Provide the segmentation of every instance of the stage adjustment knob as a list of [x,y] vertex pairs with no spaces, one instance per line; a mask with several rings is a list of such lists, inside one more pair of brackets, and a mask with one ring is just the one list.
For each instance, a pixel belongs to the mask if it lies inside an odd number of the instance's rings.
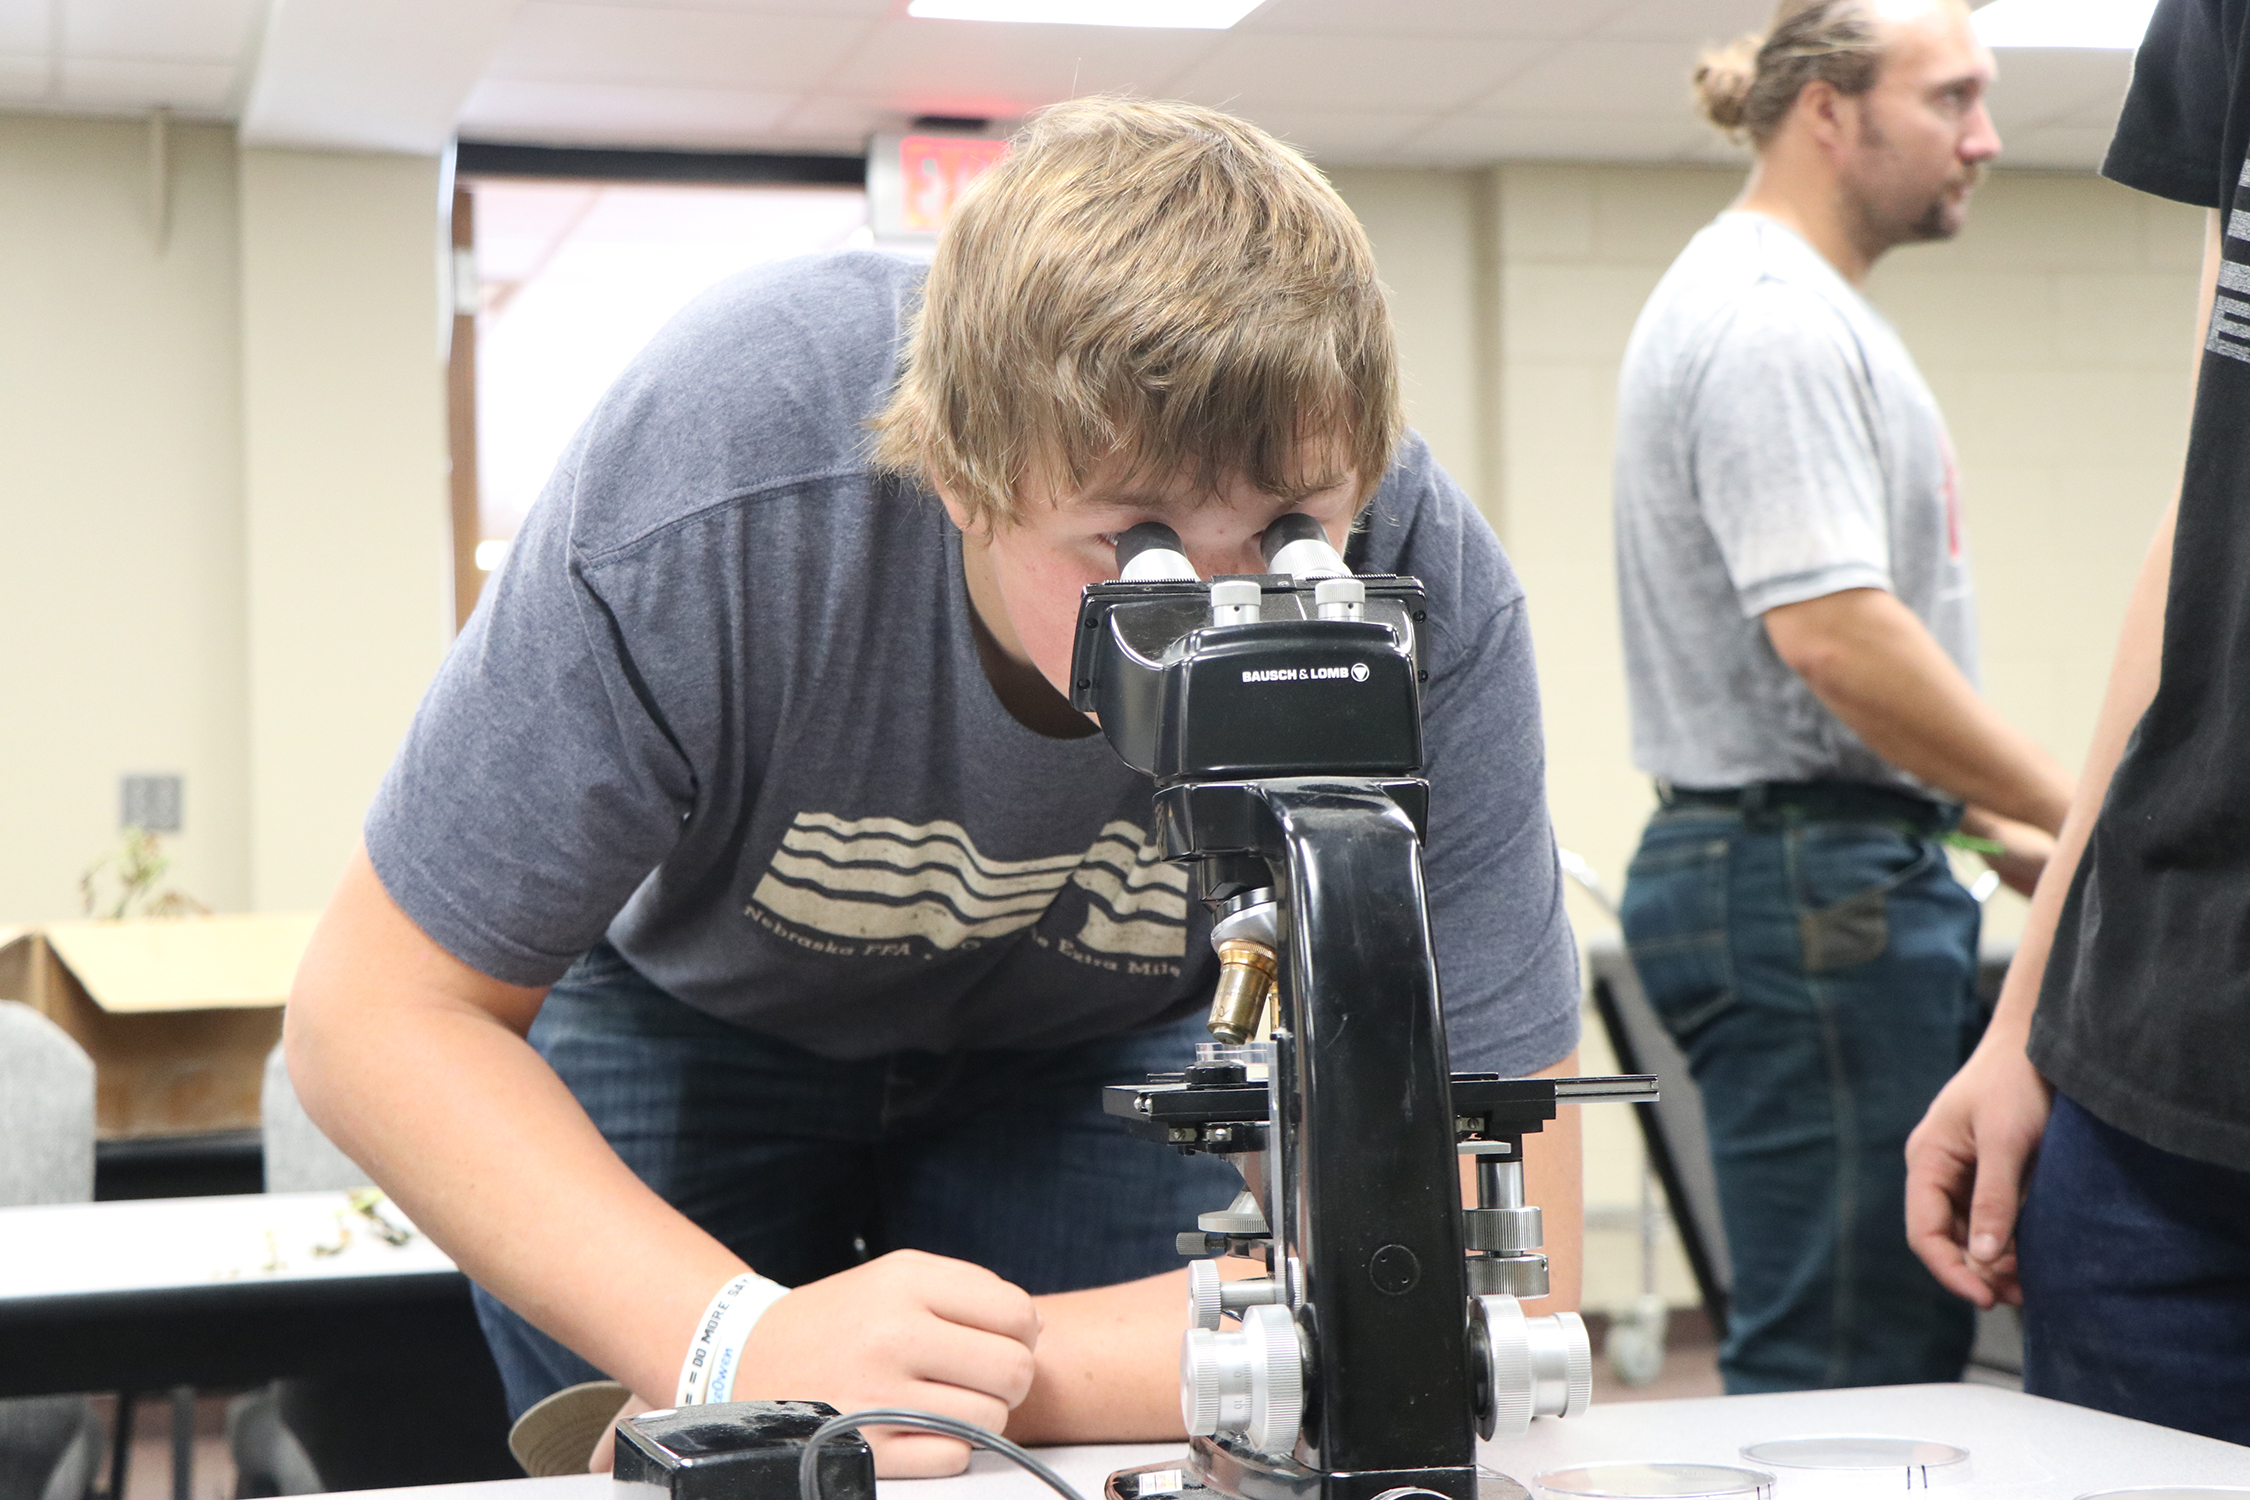
[[1257,1451],[1284,1455],[1294,1449],[1303,1414],[1303,1356],[1293,1316],[1285,1306],[1268,1303],[1243,1308],[1241,1332],[1224,1333],[1201,1327],[1186,1330],[1181,1359],[1182,1408],[1188,1434],[1198,1436],[1241,1436]]

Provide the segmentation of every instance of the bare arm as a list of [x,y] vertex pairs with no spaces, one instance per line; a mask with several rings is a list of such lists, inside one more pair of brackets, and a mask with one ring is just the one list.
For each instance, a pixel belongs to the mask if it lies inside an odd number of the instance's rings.
[[[1174,1439],[1183,1435],[1178,1386],[1179,1345],[1187,1322],[1185,1269],[1133,1283],[1037,1298],[1044,1325],[1037,1350],[1037,1373],[1030,1396],[1011,1415],[1007,1431],[1018,1442],[1041,1443]],[[1565,1106],[1543,1132],[1527,1139],[1525,1151],[1528,1199],[1544,1208],[1553,1295],[1524,1304],[1529,1315],[1577,1307],[1581,1280],[1582,1186],[1579,1110]],[[1226,1276],[1263,1274],[1249,1261],[1231,1257],[1218,1263]],[[1579,1071],[1575,1054],[1537,1076],[1573,1076]],[[1473,1203],[1473,1176],[1465,1178],[1464,1189]]]
[[[479,1283],[651,1404],[669,1405],[693,1328],[712,1294],[744,1263],[643,1185],[609,1148],[566,1087],[524,1039],[544,992],[494,982],[434,944],[389,898],[363,851],[356,853],[316,933],[293,988],[285,1029],[290,1071],[310,1115]],[[1029,1297],[977,1266],[903,1252],[811,1284],[778,1301],[753,1328],[735,1395],[820,1397],[845,1408],[883,1404],[929,1408],[997,1427],[1030,1384],[1038,1317]],[[878,1436],[878,1465],[885,1474],[956,1472],[966,1461],[966,1448],[943,1438]]]
[[[1973,1056],[1940,1094],[1908,1142],[1907,1227],[1908,1241],[1941,1282],[1983,1308],[1998,1300],[2019,1302],[2012,1234],[2028,1167],[2046,1122],[2052,1094],[2026,1055],[2029,1032],[2062,906],[2124,748],[2158,688],[2177,499],[2162,520],[2138,574],[2088,756],[2056,849],[2038,885],[1992,1021]],[[2199,331],[2209,325],[2220,253],[2218,217],[2211,214],[2207,226]]]
[[2052,833],[2060,827],[2070,799],[2070,781],[2052,757],[1994,713],[1911,610],[1884,590],[1861,587],[1777,608],[1762,617],[1777,653],[1827,707],[1885,761],[1977,807]]

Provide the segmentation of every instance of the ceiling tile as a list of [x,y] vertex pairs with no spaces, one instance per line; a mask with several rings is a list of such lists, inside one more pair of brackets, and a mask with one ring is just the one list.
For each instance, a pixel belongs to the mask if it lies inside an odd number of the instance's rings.
[[2055,126],[2086,128],[2114,132],[2121,113],[2123,100],[2119,98],[2095,103],[2064,115],[2052,122]]
[[1689,100],[1689,79],[1693,61],[1691,47],[1676,42],[1585,41],[1565,44],[1471,105],[1474,112],[1566,117],[1640,115],[1677,122],[1695,120]]
[[458,126],[463,137],[561,145],[739,148],[770,138],[797,98],[786,94],[488,78],[477,86],[464,105]]
[[874,22],[850,16],[751,14],[733,11],[563,3],[552,0],[532,0],[516,11],[488,76],[667,86],[723,85],[742,88],[798,90],[819,82],[867,33]]
[[1551,51],[1554,43],[1506,39],[1272,34],[1232,36],[1208,58],[1172,81],[1172,91],[1184,97],[1222,105],[1278,104],[1299,109],[1334,108],[1363,111],[1435,112],[1449,109],[1490,90]]
[[0,99],[18,103],[40,102],[46,98],[51,80],[51,64],[46,56],[5,52],[0,54]]
[[1667,40],[1694,43],[1715,43],[1727,41],[1747,32],[1765,32],[1776,9],[1771,0],[1635,0],[1595,28],[1598,35],[1626,40]]
[[140,59],[239,63],[249,46],[259,7],[254,0],[66,0],[62,21],[64,51],[71,56],[101,56]]
[[[776,127],[780,138],[805,143],[814,149],[863,150],[868,137],[878,132],[903,130],[917,113],[945,113],[950,111],[899,108],[888,101],[821,94],[803,98]],[[1010,121],[1000,121],[993,126],[997,131],[1010,128]]]
[[2131,75],[2131,54],[2093,49],[2003,49],[1996,54],[2000,72],[1990,96],[1991,110],[2005,137],[2012,124],[2020,128],[2053,122],[2092,106],[2114,108],[2121,102]]
[[238,69],[234,63],[149,61],[77,57],[64,58],[61,103],[97,110],[120,109],[139,111],[161,106],[191,114],[212,115],[224,112],[231,102]]
[[1654,118],[1583,117],[1566,120],[1547,115],[1462,115],[1450,118],[1403,143],[1402,153],[1413,158],[1452,163],[1475,163],[1519,159],[1614,161],[1660,161],[1678,158],[1699,144],[1706,132],[1691,124]]
[[11,54],[43,53],[50,47],[51,0],[0,0],[0,53]]
[[1633,1],[1623,0],[1432,0],[1267,0],[1233,29],[1238,34],[1308,32],[1392,36],[1493,36],[1535,39],[1558,39],[1583,35]]
[[1259,106],[1238,110],[1239,114],[1321,162],[1331,164],[1389,160],[1401,142],[1432,124],[1435,117],[1430,113],[1390,112],[1358,113]]
[[1158,29],[1003,24],[926,20],[887,21],[836,73],[829,86],[842,95],[890,99],[910,108],[946,113],[939,101],[974,103],[978,112],[1014,112],[1086,93],[1118,91],[1158,94],[1176,92],[1175,75],[1214,47],[1223,33]]
[[2112,134],[2112,129],[2069,126],[2045,126],[2021,131],[2005,137],[2006,149],[2000,161],[2010,168],[2055,168],[2097,172],[2106,153]]
[[902,13],[907,0],[599,0],[603,4],[631,9],[694,10],[769,16],[808,16],[880,18]]

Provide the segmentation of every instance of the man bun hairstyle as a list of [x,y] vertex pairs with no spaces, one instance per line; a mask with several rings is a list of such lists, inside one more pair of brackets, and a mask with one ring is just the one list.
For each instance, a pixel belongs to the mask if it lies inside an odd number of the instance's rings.
[[1693,93],[1704,118],[1728,135],[1762,148],[1773,136],[1807,84],[1820,79],[1848,97],[1864,94],[1876,83],[1883,49],[1866,0],[1782,0],[1767,34],[1748,34],[1703,54],[1693,75]]
[[943,491],[977,522],[1006,525],[1021,517],[1025,500],[1083,485],[1098,468],[1121,459],[1137,481],[1193,476],[1209,497],[1235,475],[1276,496],[1303,494],[1353,472],[1362,500],[1382,481],[1403,430],[1392,325],[1369,243],[1355,216],[1307,159],[1250,124],[1199,106],[1095,96],[1044,110],[962,198],[936,249],[898,383],[874,426],[877,464]]

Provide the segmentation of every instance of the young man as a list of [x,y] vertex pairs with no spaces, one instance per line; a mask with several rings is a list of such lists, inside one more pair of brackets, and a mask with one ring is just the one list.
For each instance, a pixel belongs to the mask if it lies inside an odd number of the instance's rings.
[[2250,610],[2250,536],[2240,516],[2250,485],[2250,236],[2243,213],[2250,204],[2250,5],[2243,0],[2161,0],[2144,41],[2104,174],[2131,187],[2213,210],[2206,248],[2199,362],[2184,483],[2142,566],[2084,772],[1990,1027],[1974,1055],[1938,1098],[1909,1143],[1908,1230],[1915,1247],[1943,1282],[1980,1305],[2022,1303],[2027,1391],[2250,1445],[2250,888]]
[[[309,1110],[478,1281],[487,1330],[516,1408],[600,1370],[668,1406],[713,1295],[745,1273],[740,1374],[707,1398],[787,1396],[931,1409],[1041,1442],[1176,1434],[1176,1346],[1186,1319],[1175,1234],[1232,1196],[1231,1170],[1133,1142],[1100,1116],[1098,1086],[1191,1061],[1215,974],[1205,915],[1147,842],[1150,785],[1122,765],[1064,695],[1081,587],[1114,576],[1113,538],[1143,519],[1168,521],[1204,575],[1262,571],[1257,538],[1282,513],[1313,514],[1362,571],[1414,573],[1430,586],[1427,872],[1455,1066],[1525,1073],[1565,1061],[1576,1040],[1575,961],[1544,802],[1538,712],[1521,594],[1488,528],[1399,422],[1390,325],[1364,234],[1312,167],[1253,128],[1205,109],[1104,100],[1049,111],[963,204],[929,271],[871,253],[799,261],[722,284],[666,329],[594,412],[428,695],[302,970],[288,1019],[291,1068]],[[883,1473],[956,1471],[967,1450],[945,1438],[877,1434]],[[1576,1140],[1565,1125],[1537,1183],[1575,1251]]]
[[1978,906],[1951,876],[1941,841],[1956,823],[1995,842],[2002,877],[2028,891],[2068,798],[2067,782],[2045,753],[2000,721],[1977,694],[1972,600],[1951,454],[1940,415],[1909,354],[1857,289],[1887,249],[1957,233],[1982,164],[2000,149],[1982,98],[1994,69],[1958,0],[1787,0],[1769,32],[1706,59],[1696,79],[1711,120],[1753,141],[1758,159],[1746,190],[1674,263],[1639,319],[1622,370],[1615,491],[1618,559],[1637,763],[1657,780],[1662,800],[1627,876],[1624,933],[1651,1000],[1682,1042],[1703,1092],[1734,1276],[1722,1370],[1730,1392],[1956,1379],[1972,1339],[1972,1313],[1919,1266],[1901,1231],[1903,1140],[1974,1038]]

